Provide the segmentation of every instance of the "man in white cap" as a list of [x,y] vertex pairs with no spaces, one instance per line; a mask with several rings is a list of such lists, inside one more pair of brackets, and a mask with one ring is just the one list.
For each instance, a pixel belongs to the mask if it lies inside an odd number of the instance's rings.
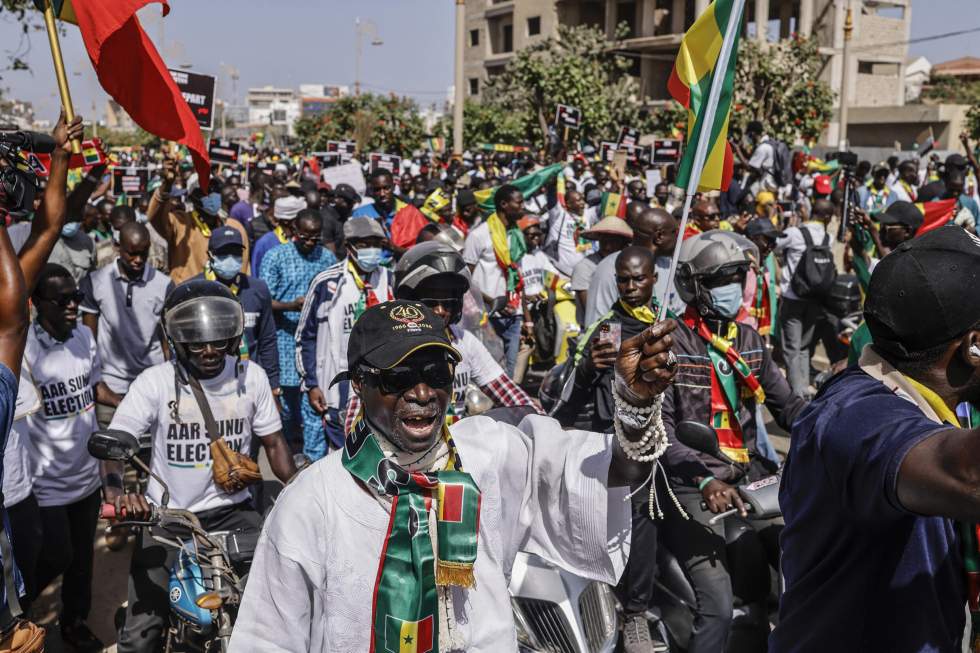
[[272,249],[286,243],[292,238],[293,230],[293,223],[300,211],[307,208],[307,204],[304,198],[290,195],[277,198],[274,204],[272,223],[274,229],[261,237],[255,244],[251,260],[253,273],[257,276],[260,270],[263,257]]

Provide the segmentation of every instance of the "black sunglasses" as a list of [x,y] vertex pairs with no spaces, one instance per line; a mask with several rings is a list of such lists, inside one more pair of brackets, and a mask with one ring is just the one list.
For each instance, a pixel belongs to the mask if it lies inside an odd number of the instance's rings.
[[387,369],[380,369],[361,366],[361,372],[365,380],[385,394],[400,394],[422,382],[433,388],[447,388],[452,386],[454,379],[454,365],[448,360],[442,361],[431,361],[418,366],[398,366]]
[[62,308],[66,307],[73,302],[77,304],[81,304],[85,296],[81,291],[75,291],[75,292],[59,296],[55,298],[41,297],[38,298],[39,300],[54,304]]

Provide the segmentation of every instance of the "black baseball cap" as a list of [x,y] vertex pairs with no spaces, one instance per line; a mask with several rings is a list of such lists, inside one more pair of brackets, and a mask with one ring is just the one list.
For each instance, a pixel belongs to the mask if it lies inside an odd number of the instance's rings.
[[923,214],[913,203],[905,201],[896,201],[887,207],[885,211],[876,216],[877,221],[883,225],[902,225],[917,229],[921,226],[924,220]]
[[878,263],[871,277],[864,309],[864,315],[877,350],[904,360],[916,360],[916,354],[951,341],[964,334],[980,322],[980,302],[971,300],[980,284],[980,239],[956,225],[947,225],[902,243]]
[[332,191],[334,195],[342,198],[352,205],[356,205],[362,200],[357,192],[351,185],[344,183],[340,183]]
[[747,224],[745,230],[745,236],[750,237],[758,235],[766,236],[775,240],[784,235],[782,231],[777,230],[770,219],[761,217],[750,220]]
[[347,353],[348,361],[348,371],[342,372],[333,379],[331,385],[350,378],[350,371],[361,365],[382,369],[392,368],[420,349],[428,347],[441,347],[458,363],[462,356],[450,343],[444,321],[422,303],[403,300],[395,300],[382,303],[367,309],[355,323],[349,337]]
[[945,168],[955,168],[965,170],[968,165],[967,159],[962,155],[958,153],[953,153],[948,155],[945,161]]

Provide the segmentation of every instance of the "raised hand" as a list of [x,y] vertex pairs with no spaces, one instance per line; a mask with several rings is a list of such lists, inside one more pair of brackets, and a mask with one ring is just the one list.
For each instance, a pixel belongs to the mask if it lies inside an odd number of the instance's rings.
[[70,155],[71,151],[70,141],[74,140],[80,140],[83,134],[82,117],[76,115],[70,124],[67,122],[64,110],[62,110],[57,123],[52,133],[52,137],[55,142],[56,151],[60,150]]
[[670,352],[673,342],[671,333],[677,326],[674,320],[668,319],[656,323],[637,335],[624,341],[621,346],[615,363],[616,375],[627,387],[638,401],[648,403],[667,388],[676,374],[676,362]]

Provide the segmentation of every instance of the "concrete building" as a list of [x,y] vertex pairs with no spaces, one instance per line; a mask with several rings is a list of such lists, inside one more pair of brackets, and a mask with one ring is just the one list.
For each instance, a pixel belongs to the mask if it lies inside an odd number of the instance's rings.
[[293,124],[300,116],[300,103],[293,89],[279,88],[271,86],[266,86],[259,88],[252,88],[248,89],[246,102],[248,107],[248,123],[254,125],[277,126],[285,129],[291,134]]
[[[487,79],[502,71],[516,51],[556,34],[558,25],[596,25],[612,39],[617,25],[625,22],[630,33],[615,47],[634,62],[629,73],[637,79],[644,103],[654,105],[668,98],[666,86],[683,33],[709,4],[707,0],[466,0],[465,75],[468,95],[478,97]],[[911,20],[910,0],[851,0],[853,28],[849,66],[849,106],[855,108],[904,106],[906,99],[905,69]],[[816,37],[825,60],[822,77],[833,90],[840,90],[844,65],[842,53],[847,3],[833,0],[747,0],[743,37],[769,41],[799,33]],[[839,125],[834,119],[823,137],[826,143],[837,143]],[[852,115],[848,136],[861,139],[862,124]]]
[[936,64],[932,70],[932,74],[953,77],[962,82],[971,82],[980,81],[980,58],[976,57],[968,56]]
[[932,66],[928,60],[921,56],[914,59],[910,59],[906,62],[905,71],[905,102],[915,102],[920,98],[923,88],[929,82],[931,74]]

